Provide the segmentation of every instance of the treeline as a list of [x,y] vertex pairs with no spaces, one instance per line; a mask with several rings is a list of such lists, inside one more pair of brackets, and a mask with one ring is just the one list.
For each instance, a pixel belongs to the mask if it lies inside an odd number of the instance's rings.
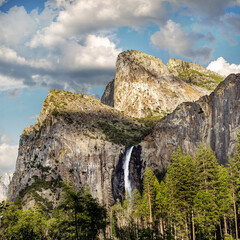
[[4,201],[0,204],[0,240],[63,240],[67,239],[84,240],[108,239],[115,240],[187,240],[201,240],[222,239],[227,240],[234,239],[238,240],[238,230],[240,199],[240,134],[238,134],[236,148],[237,150],[233,158],[229,158],[228,167],[220,166],[212,149],[203,143],[199,145],[193,158],[188,154],[183,154],[180,147],[172,155],[171,161],[167,169],[166,178],[162,181],[158,180],[151,168],[146,167],[143,178],[143,189],[141,193],[135,189],[131,197],[127,193],[123,203],[118,202],[107,211],[97,200],[92,197],[89,191],[81,189],[75,192],[73,186],[63,185],[60,203],[50,215],[38,206],[27,210],[23,210],[19,199],[12,203]]
[[172,155],[171,162],[168,167],[166,176],[164,181],[159,182],[152,170],[148,166],[145,170],[143,181],[143,192],[141,193],[135,189],[131,199],[128,195],[122,205],[119,201],[112,207],[111,214],[111,234],[118,239],[180,239],[184,240],[231,239],[238,239],[238,211],[240,204],[240,139],[238,134],[237,147],[237,151],[233,159],[229,158],[229,163],[227,167],[220,166],[212,149],[203,143],[199,145],[193,159],[189,154],[184,155],[179,147]]
[[55,208],[51,217],[39,207],[35,207],[26,211],[22,209],[19,199],[12,203],[10,203],[3,201],[0,205],[0,240],[62,240],[68,239],[83,240],[96,240],[101,233],[103,238],[104,238],[107,223],[107,210],[102,206],[91,196],[90,192],[82,189],[75,191],[73,187],[63,184],[63,192],[59,207]]

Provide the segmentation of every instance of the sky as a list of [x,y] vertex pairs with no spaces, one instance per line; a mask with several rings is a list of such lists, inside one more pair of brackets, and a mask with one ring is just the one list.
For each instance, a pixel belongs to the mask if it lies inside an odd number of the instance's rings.
[[11,0],[0,0],[0,141],[0,175],[15,168],[19,139],[24,128],[35,123],[41,110],[42,104],[49,91],[54,88],[69,91],[94,95],[96,98],[100,98],[107,83],[114,78],[115,65],[118,54],[123,51],[135,49],[160,58],[166,65],[169,58],[176,58],[188,61],[196,62],[223,75],[240,72],[240,0],[103,0]]

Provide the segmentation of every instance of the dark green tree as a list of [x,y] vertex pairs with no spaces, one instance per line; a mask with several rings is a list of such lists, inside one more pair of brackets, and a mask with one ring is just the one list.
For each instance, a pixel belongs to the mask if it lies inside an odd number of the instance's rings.
[[230,183],[232,195],[233,204],[234,208],[234,214],[235,226],[236,240],[238,240],[238,235],[239,231],[238,224],[238,217],[237,206],[240,199],[240,128],[237,135],[236,148],[236,153],[235,153],[233,158],[229,158],[229,162],[228,167],[230,178]]
[[168,208],[168,202],[166,188],[165,184],[162,180],[160,184],[156,178],[154,184],[155,191],[156,195],[155,193],[155,214],[154,214],[156,219],[159,220],[159,224],[160,232],[162,235],[163,237],[164,233],[164,220],[167,216]]
[[[185,155],[182,152],[180,147],[178,147],[177,152],[173,152],[171,162],[168,167],[167,171],[166,180],[167,193],[169,202],[169,207],[170,219],[174,227],[175,237],[177,232],[180,237],[188,239],[192,230],[194,237],[195,233],[193,214],[193,202],[197,192],[196,174],[194,162],[189,154]],[[192,229],[189,229],[189,222],[192,222]]]
[[53,225],[58,225],[60,234],[68,235],[68,238],[81,239],[96,239],[100,232],[101,231],[105,232],[105,230],[107,223],[107,214],[106,209],[97,202],[97,200],[92,197],[89,191],[81,189],[78,191],[74,190],[73,186],[69,186],[64,184],[63,188],[63,192],[62,199],[57,212],[55,222],[53,219]]
[[218,176],[217,193],[217,204],[219,213],[220,221],[220,232],[222,236],[221,227],[221,221],[223,218],[224,232],[225,237],[228,233],[228,226],[227,222],[228,218],[229,220],[233,218],[233,203],[231,187],[230,181],[230,177],[228,171],[228,169],[223,166],[219,166]]
[[196,150],[196,155],[194,160],[196,167],[196,173],[198,189],[199,190],[195,198],[194,203],[195,207],[194,208],[196,213],[195,215],[196,223],[198,227],[198,236],[205,237],[209,239],[214,239],[216,232],[216,227],[220,218],[218,209],[217,205],[218,183],[218,176],[219,166],[215,155],[213,151],[210,146],[206,147],[205,143],[201,143]]
[[145,217],[146,220],[149,221],[150,224],[152,224],[154,219],[153,213],[154,207],[155,194],[154,183],[156,179],[156,177],[154,174],[154,173],[150,167],[146,167],[143,178],[143,191],[142,202],[142,206]]
[[42,212],[40,208],[37,207],[24,211],[12,202],[9,206],[4,207],[1,212],[0,231],[0,235],[2,240],[8,239],[9,240],[33,240],[31,239],[41,240],[46,237],[47,221]]

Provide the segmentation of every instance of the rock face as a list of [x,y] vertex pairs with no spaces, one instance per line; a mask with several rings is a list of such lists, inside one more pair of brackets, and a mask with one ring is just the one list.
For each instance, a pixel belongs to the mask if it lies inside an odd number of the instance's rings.
[[180,103],[188,101],[194,101],[198,99],[202,96],[210,93],[223,78],[195,63],[188,63],[180,60],[170,59],[166,67],[161,60],[157,58],[135,50],[131,51],[123,52],[118,57],[116,65],[115,80],[109,83],[101,100],[105,104],[111,106],[120,111],[122,111],[129,116],[140,118],[155,115],[163,116],[167,113],[172,112]]
[[[198,101],[181,103],[174,111],[163,118],[154,126],[149,118],[141,119],[132,118],[128,115],[141,117],[151,113],[159,116],[162,112],[174,107],[179,102],[196,99],[206,91],[211,91],[198,86],[201,80],[194,78],[190,82],[188,72],[196,74],[196,72],[207,75],[212,74],[200,66],[176,60],[170,60],[167,68],[160,60],[136,51],[121,53],[118,59],[115,80],[108,85],[104,101],[110,105],[114,104],[114,108],[103,104],[91,96],[80,94],[75,94],[57,90],[52,90],[44,102],[41,114],[36,124],[24,130],[21,136],[15,174],[9,186],[8,197],[10,202],[19,196],[25,208],[29,208],[34,205],[39,204],[49,212],[57,205],[60,197],[60,181],[62,180],[68,183],[73,183],[76,189],[82,186],[89,188],[93,196],[97,198],[108,207],[118,198],[123,199],[125,194],[123,168],[123,160],[126,150],[129,146],[134,145],[129,166],[131,184],[141,190],[141,181],[143,172],[146,165],[150,165],[154,168],[155,172],[160,174],[164,172],[170,160],[172,152],[180,145],[184,152],[188,152],[192,155],[197,145],[203,141],[211,146],[222,164],[227,163],[227,156],[233,154],[240,118],[240,75],[231,75],[222,82],[218,86],[209,96],[201,97]],[[180,76],[185,70],[184,77]]]
[[180,146],[185,153],[188,152],[193,156],[195,150],[198,145],[202,141],[211,146],[215,153],[220,164],[226,164],[228,160],[228,156],[232,156],[235,151],[235,143],[240,122],[240,74],[231,74],[208,96],[204,96],[195,102],[187,102],[180,105],[170,114],[159,121],[156,126],[152,134],[145,138],[145,140],[141,143],[142,151],[141,158],[156,169],[163,171],[167,166],[171,158],[171,154]]
[[10,173],[6,173],[0,177],[0,202],[2,202],[2,201],[7,199],[8,187],[12,178],[13,174],[12,172],[8,172]]
[[112,108],[105,105],[91,96],[80,94],[75,94],[56,90],[52,90],[44,102],[41,114],[36,124],[24,130],[20,140],[19,149],[15,172],[8,191],[8,197],[10,202],[19,196],[25,207],[29,208],[34,205],[40,202],[49,212],[58,203],[60,191],[60,179],[68,183],[73,182],[76,189],[81,186],[88,187],[93,195],[108,206],[113,203],[114,199],[112,192],[112,179],[120,158],[125,153],[125,145],[130,145],[139,142],[148,134],[149,128],[142,123],[137,122]]
[[101,102],[109,106],[114,107],[114,80],[110,81],[112,82],[109,82],[101,99]]

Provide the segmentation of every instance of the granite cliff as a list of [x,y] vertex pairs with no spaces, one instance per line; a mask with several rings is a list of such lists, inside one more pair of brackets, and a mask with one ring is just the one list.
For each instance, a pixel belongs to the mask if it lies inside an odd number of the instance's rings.
[[[131,58],[132,54],[146,56],[142,53],[129,51],[121,54],[118,59],[115,80],[109,84],[102,99],[113,107],[105,105],[91,96],[66,92],[52,89],[44,102],[40,116],[36,124],[24,130],[20,140],[16,169],[9,187],[8,196],[10,201],[19,196],[26,209],[38,203],[50,211],[58,202],[60,195],[60,180],[73,183],[76,188],[83,186],[88,187],[93,195],[108,207],[118,198],[123,199],[125,191],[124,186],[123,165],[126,149],[131,145],[135,145],[130,159],[130,178],[133,186],[141,189],[141,176],[146,165],[150,165],[160,174],[164,172],[170,160],[172,152],[180,145],[184,151],[192,154],[198,144],[203,141],[211,145],[221,163],[226,164],[227,156],[233,154],[237,131],[240,123],[240,75],[231,75],[218,85],[216,89],[208,96],[203,96],[197,102],[192,101],[209,92],[222,78],[216,75],[209,76],[213,73],[198,65],[176,60],[170,60],[167,67],[160,60],[153,57],[146,57],[146,61],[139,66],[137,60]],[[160,119],[166,112],[171,103],[172,109],[177,102],[181,103],[173,112]],[[147,116],[146,118],[133,118],[133,116]],[[174,101],[173,90],[178,100]],[[131,97],[140,101],[131,102]],[[149,88],[150,92],[140,95]],[[163,101],[156,99],[160,95]],[[196,74],[200,76],[195,78],[192,74]],[[154,94],[154,99],[149,96]],[[159,105],[165,101],[165,105]],[[142,107],[144,102],[146,108]],[[130,90],[126,86],[131,86]],[[192,102],[183,102],[187,100]]]
[[151,128],[146,124],[125,116],[120,112],[103,104],[91,96],[81,94],[77,94],[56,90],[52,90],[44,102],[40,116],[36,124],[25,129],[20,139],[19,150],[16,166],[16,170],[9,188],[8,197],[10,202],[19,196],[25,206],[30,207],[39,202],[50,211],[57,204],[60,192],[60,188],[59,181],[63,180],[68,183],[73,182],[76,188],[82,186],[89,187],[94,197],[98,197],[101,202],[105,202],[107,205],[113,203],[112,186],[112,179],[116,166],[125,150],[125,146],[139,143],[150,132]]
[[166,67],[161,60],[157,58],[135,50],[131,50],[119,54],[116,65],[115,79],[108,84],[101,100],[105,104],[111,106],[120,111],[122,111],[129,116],[140,118],[154,115],[157,116],[163,116],[167,113],[171,112],[182,102],[198,100],[201,96],[208,94],[224,79],[215,73],[208,70],[196,63],[190,63],[176,59],[170,59]]
[[189,152],[193,156],[195,150],[199,143],[204,142],[211,147],[214,151],[220,164],[226,165],[229,156],[233,155],[235,151],[235,143],[240,123],[240,74],[231,74],[222,82],[218,86],[209,96],[204,96],[195,102],[186,102],[181,104],[170,114],[159,121],[156,125],[152,133],[143,140],[140,145],[142,149],[141,159],[145,161],[156,169],[163,171],[167,166],[170,160],[172,152],[176,150],[179,145],[185,153]]

